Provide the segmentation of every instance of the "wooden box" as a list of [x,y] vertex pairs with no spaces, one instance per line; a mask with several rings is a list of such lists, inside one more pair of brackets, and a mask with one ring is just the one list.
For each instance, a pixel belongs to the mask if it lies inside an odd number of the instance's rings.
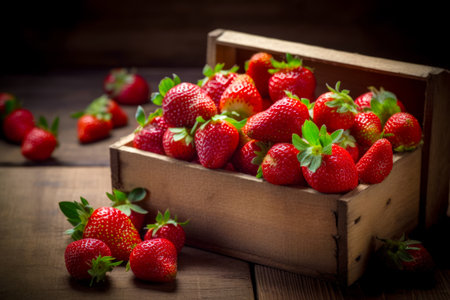
[[209,170],[199,165],[132,148],[132,134],[110,146],[112,186],[126,191],[138,186],[147,188],[150,192],[145,205],[153,212],[163,211],[168,208],[182,220],[189,219],[190,223],[186,226],[187,244],[249,261],[290,271],[339,281],[349,286],[363,274],[370,255],[376,248],[376,237],[389,237],[398,236],[417,227],[421,216],[430,223],[445,211],[448,194],[448,156],[438,157],[449,144],[447,135],[449,127],[443,114],[449,110],[449,105],[443,101],[449,95],[448,72],[443,70],[368,57],[230,31],[217,30],[209,33],[207,63],[225,62],[228,68],[235,64],[242,66],[254,52],[263,51],[282,56],[286,52],[303,57],[305,65],[313,67],[318,81],[318,93],[324,91],[325,83],[333,84],[340,79],[343,88],[350,89],[352,95],[363,93],[369,85],[380,86],[395,92],[409,110],[419,118],[424,128],[424,146],[413,152],[395,155],[393,171],[382,183],[374,185],[361,184],[354,190],[346,194],[322,194],[310,188],[277,186],[248,175],[224,170]]

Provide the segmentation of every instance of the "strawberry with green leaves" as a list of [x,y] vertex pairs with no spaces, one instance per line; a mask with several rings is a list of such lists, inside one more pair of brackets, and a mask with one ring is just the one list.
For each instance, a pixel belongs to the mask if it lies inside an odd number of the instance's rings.
[[185,243],[186,239],[186,234],[182,226],[185,226],[189,221],[182,222],[178,222],[177,217],[172,218],[168,209],[164,213],[158,212],[154,224],[149,224],[145,227],[148,229],[144,237],[144,240],[148,240],[158,238],[165,238],[173,243],[178,253],[180,253]]
[[112,201],[112,206],[120,210],[128,216],[137,230],[142,229],[144,222],[145,216],[148,212],[140,206],[136,204],[142,200],[147,196],[147,191],[143,188],[136,188],[127,193],[123,192],[113,188],[113,193],[106,193],[107,197]]
[[30,160],[35,161],[43,161],[49,159],[54,151],[58,145],[57,135],[58,133],[59,117],[55,118],[51,126],[49,126],[45,118],[41,117],[38,122],[36,127],[29,131],[25,137],[22,143],[21,148],[21,152],[23,156]]
[[72,277],[78,280],[90,280],[90,286],[92,286],[94,282],[98,283],[105,280],[106,276],[106,273],[112,271],[116,266],[120,265],[123,261],[114,261],[114,257],[111,256],[111,251],[107,245],[99,239],[87,238],[71,242],[67,247],[64,254],[65,260],[65,265],[67,270]]
[[4,108],[3,117],[4,117],[2,125],[3,133],[6,139],[12,143],[21,144],[23,140],[27,133],[35,127],[35,122],[34,117],[31,111],[25,108],[23,108],[18,100],[14,98],[12,99],[6,98],[10,100],[4,101]]
[[298,159],[302,167],[302,173],[307,183],[314,189],[323,193],[340,193],[347,192],[354,189],[358,184],[358,174],[355,163],[349,153],[337,144],[342,134],[343,130],[337,130],[330,135],[327,131],[326,126],[322,125],[320,129],[311,121],[307,120],[302,127],[302,138],[295,133],[292,137],[292,144],[300,151]]
[[355,163],[357,163],[357,162],[359,158],[359,146],[356,140],[351,134],[349,130],[344,130],[341,137],[337,142],[337,144],[349,152]]
[[316,87],[316,81],[315,76],[311,69],[303,65],[302,60],[286,53],[286,61],[278,61],[272,58],[272,67],[269,71],[272,75],[269,80],[269,92],[271,100],[274,102],[284,97],[286,90],[301,98],[313,99]]
[[205,77],[201,80],[199,80],[198,84],[211,98],[214,102],[217,108],[219,106],[221,97],[226,88],[231,84],[238,75],[237,70],[238,72],[239,66],[234,66],[228,70],[223,70],[225,63],[218,63],[213,69],[210,65],[205,65],[203,69],[203,74]]
[[422,130],[420,125],[417,119],[412,115],[408,113],[404,112],[399,112],[392,115],[387,121],[383,128],[384,132],[384,136],[391,142],[394,151],[398,152],[411,151],[415,149],[419,146],[422,141]]
[[365,93],[361,95],[355,99],[355,103],[360,111],[371,111],[375,113],[380,119],[383,125],[391,115],[397,112],[404,112],[405,108],[404,104],[399,100],[397,98],[395,94],[389,91],[383,90],[385,89],[381,87],[379,90],[374,87],[369,87],[370,91]]
[[103,88],[106,94],[120,104],[131,105],[135,105],[147,103],[149,100],[150,92],[150,88],[147,82],[143,77],[136,73],[136,70],[128,70],[124,68],[112,69],[103,81]]
[[273,56],[271,54],[264,52],[259,52],[252,55],[250,59],[246,62],[245,66],[246,74],[250,76],[253,80],[256,87],[262,98],[269,98],[269,81],[272,75],[269,70],[273,68],[272,64],[272,60]]
[[[3,120],[6,114],[7,114],[8,106],[12,106],[17,102],[16,98],[13,94],[7,93],[0,93],[0,122],[3,122]],[[14,108],[10,107],[9,111],[12,111],[13,109]]]
[[165,132],[169,127],[163,116],[162,110],[158,109],[153,112],[146,117],[144,109],[139,105],[136,112],[136,120],[139,125],[134,131],[133,146],[138,149],[155,153],[160,154],[165,154],[163,144],[163,137]]
[[367,151],[360,159],[356,165],[360,182],[370,184],[374,184],[382,182],[390,173],[392,169],[393,165],[393,156],[392,145],[387,139],[383,138],[376,141]]
[[352,135],[354,136],[361,150],[361,154],[364,154],[371,145],[383,137],[383,131],[382,127],[381,122],[378,116],[372,112],[369,111],[365,112],[361,112],[356,114],[354,118],[354,122],[350,130]]
[[189,129],[185,127],[177,128],[172,128],[167,129],[163,136],[163,145],[164,151],[167,156],[182,160],[188,161],[192,161],[196,155],[196,151],[194,141],[193,133]]
[[254,140],[252,139],[237,149],[232,158],[232,163],[235,169],[243,173],[255,176],[257,175],[258,169],[272,144],[270,143]]
[[345,130],[350,129],[354,122],[354,117],[357,112],[357,107],[353,100],[349,94],[349,90],[345,90],[340,91],[340,82],[338,81],[334,89],[327,84],[328,92],[324,93],[317,98],[314,104],[313,113],[313,121],[319,126],[326,125],[328,131],[331,132],[341,129]]

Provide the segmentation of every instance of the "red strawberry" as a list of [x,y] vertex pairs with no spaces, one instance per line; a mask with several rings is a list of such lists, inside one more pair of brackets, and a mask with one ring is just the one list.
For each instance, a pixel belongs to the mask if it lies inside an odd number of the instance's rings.
[[269,69],[272,69],[272,55],[268,53],[262,52],[258,52],[253,55],[246,63],[246,74],[250,76],[253,80],[258,91],[263,98],[269,97],[269,80],[272,75],[269,71]]
[[409,151],[414,150],[421,142],[422,136],[422,132],[421,127],[417,119],[413,115],[404,112],[400,112],[396,113],[390,117],[384,126],[384,134],[387,139],[391,142],[394,151],[398,152]]
[[164,215],[159,211],[156,217],[156,223],[146,225],[148,230],[144,237],[144,240],[159,238],[165,238],[173,243],[178,253],[180,253],[185,243],[186,237],[185,230],[181,227],[188,223],[188,221],[184,222],[178,222],[176,215],[172,220],[169,210],[166,210]]
[[328,131],[329,132],[333,132],[339,129],[344,129],[342,130],[350,129],[354,121],[354,116],[357,112],[356,106],[349,94],[348,90],[339,91],[340,86],[340,82],[337,82],[335,89],[334,89],[327,85],[329,91],[321,95],[316,99],[313,110],[313,120],[319,127],[325,125]]
[[304,185],[305,181],[303,177],[301,167],[297,157],[299,150],[289,143],[278,143],[270,148],[263,160],[259,171],[257,177],[262,177],[270,183],[278,185],[293,185],[297,184]]
[[18,108],[7,114],[3,122],[3,132],[7,140],[8,140],[14,143],[21,143],[28,132],[35,127],[35,123],[33,114],[28,110],[24,108]]
[[128,216],[132,222],[134,226],[139,232],[143,227],[145,216],[148,212],[144,209],[136,204],[137,202],[141,201],[145,198],[147,193],[145,189],[141,188],[134,188],[130,193],[126,193],[113,188],[113,193],[106,193],[107,197],[112,201],[112,206],[120,210]]
[[356,165],[360,181],[364,183],[373,184],[379,183],[383,181],[390,173],[392,169],[393,165],[393,158],[392,145],[388,140],[383,138],[375,142],[361,158]]
[[111,120],[113,124],[113,128],[116,128],[126,126],[128,122],[128,116],[125,111],[121,108],[117,102],[109,98],[107,111],[112,115]]
[[97,117],[99,116],[89,115],[84,115],[78,119],[78,138],[81,143],[89,143],[98,141],[104,139],[108,137],[113,126],[111,121],[108,117],[102,118]]
[[327,133],[325,125],[319,129],[313,122],[308,120],[302,127],[302,133],[303,139],[294,133],[292,140],[293,144],[300,152],[298,159],[301,163],[303,176],[308,184],[314,189],[323,193],[340,193],[347,192],[355,188],[358,184],[358,175],[355,163],[349,153],[341,147],[335,144],[340,138],[342,134],[342,130],[335,131],[331,135]]
[[143,104],[148,102],[150,94],[150,88],[146,80],[141,76],[132,71],[131,72],[123,68],[111,70],[104,80],[103,87],[106,94],[120,104],[133,105]]
[[239,134],[238,129],[230,123],[232,120],[221,115],[216,115],[208,121],[199,118],[199,123],[203,122],[200,128],[196,130],[194,140],[197,153],[201,165],[207,168],[215,169],[224,167],[225,165],[232,156],[238,145],[239,141]]
[[101,207],[94,210],[85,199],[81,197],[81,203],[64,201],[59,203],[60,209],[74,227],[66,232],[71,235],[74,240],[78,240],[82,238],[93,238],[98,239],[107,244],[111,251],[112,256],[119,260],[128,260],[131,251],[135,245],[141,242],[139,233],[127,215],[116,208],[112,207]]
[[213,101],[206,92],[201,89],[198,85],[186,82],[181,82],[180,78],[174,74],[173,79],[167,77],[162,80],[159,85],[159,93],[152,93],[152,102],[157,105],[162,105],[163,113],[164,118],[170,127],[193,127],[198,116],[201,116],[203,119],[208,120],[217,113],[217,108]]
[[123,263],[120,261],[113,262],[114,258],[111,256],[111,252],[108,246],[103,242],[97,239],[87,238],[71,242],[66,248],[64,256],[66,268],[72,277],[78,280],[90,279],[90,285],[92,285],[95,279],[97,283],[104,280],[106,276],[106,273],[112,271],[114,267]]
[[262,162],[270,147],[270,144],[259,141],[254,140],[250,140],[237,150],[233,156],[232,163],[235,169],[246,174],[256,176],[258,169]]
[[14,102],[16,101],[15,96],[9,93],[0,93],[0,120],[4,119],[3,118],[7,113],[7,102],[11,102],[10,101]]
[[35,161],[43,161],[51,157],[52,154],[58,144],[57,137],[59,118],[55,118],[52,124],[51,128],[49,128],[47,122],[42,116],[39,121],[37,126],[27,133],[22,143],[21,150],[23,156],[30,160]]
[[107,95],[103,95],[98,98],[94,100],[88,105],[84,111],[72,114],[72,117],[78,118],[84,115],[93,115],[100,119],[111,120],[113,128],[124,126],[128,123],[128,117],[124,110],[117,104],[117,102],[111,99]]
[[211,98],[214,102],[217,108],[219,107],[220,99],[222,95],[225,90],[238,75],[236,72],[238,71],[239,67],[235,66],[228,70],[223,70],[224,65],[225,64],[221,63],[216,65],[213,70],[208,64],[203,69],[203,73],[205,76],[205,78],[199,81],[198,84]]
[[349,130],[345,130],[342,134],[341,138],[337,141],[338,145],[340,146],[349,152],[355,163],[357,163],[357,162],[359,158],[359,146],[356,141],[354,137],[351,135]]
[[354,123],[351,128],[351,133],[355,138],[363,153],[376,141],[382,138],[382,126],[379,117],[372,112],[362,112],[356,114],[354,119]]
[[262,109],[262,99],[251,78],[247,74],[242,74],[237,76],[235,80],[228,86],[222,95],[220,102],[219,109],[221,113],[225,113],[236,118],[237,120],[241,120],[260,112]]
[[191,161],[195,158],[196,152],[194,142],[194,138],[189,130],[184,127],[179,128],[168,128],[165,132],[163,136],[163,146],[165,154],[170,157],[187,161]]
[[295,96],[288,92],[285,96],[276,102],[268,109],[252,116],[248,120],[242,130],[250,138],[262,141],[279,142],[290,142],[292,138],[292,133],[301,133],[301,128],[305,120],[309,120],[309,115],[308,108]]
[[170,282],[175,280],[177,272],[177,252],[173,243],[166,239],[160,238],[156,239],[152,239],[143,241],[136,246],[131,253],[129,263],[129,267],[137,278],[148,281],[155,282]]
[[165,132],[169,127],[162,115],[162,110],[158,109],[146,118],[143,108],[139,106],[136,112],[136,119],[139,125],[135,132],[133,140],[133,147],[143,150],[151,152],[160,154],[164,154],[163,141],[163,137]]
[[302,66],[302,60],[293,57],[289,54],[286,54],[286,62],[279,62],[272,58],[272,63],[273,69],[268,70],[272,75],[269,81],[269,92],[271,100],[274,102],[284,97],[286,90],[301,98],[313,99],[316,86],[316,80],[313,72],[307,67]]

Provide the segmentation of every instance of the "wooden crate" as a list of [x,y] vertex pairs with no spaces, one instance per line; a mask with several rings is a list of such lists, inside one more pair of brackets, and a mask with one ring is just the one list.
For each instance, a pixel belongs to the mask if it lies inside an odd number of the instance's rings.
[[[396,92],[411,112],[419,117],[425,129],[425,145],[412,153],[395,154],[393,171],[382,183],[374,185],[360,184],[355,190],[345,194],[322,194],[310,188],[277,186],[248,175],[224,170],[209,170],[199,165],[132,148],[132,134],[110,146],[112,187],[127,191],[138,186],[147,188],[150,192],[145,205],[153,213],[168,208],[182,220],[191,219],[186,229],[188,239],[187,244],[253,262],[313,276],[339,281],[343,284],[350,285],[364,273],[370,255],[376,248],[376,237],[393,237],[416,228],[419,223],[419,213],[425,206],[432,209],[425,214],[431,219],[440,214],[440,209],[435,207],[443,201],[438,197],[446,187],[448,196],[448,166],[438,161],[430,154],[441,153],[433,144],[440,140],[448,145],[448,137],[439,132],[430,136],[431,129],[448,128],[442,115],[432,119],[430,109],[448,111],[448,104],[442,104],[441,93],[450,94],[444,84],[448,79],[448,72],[439,69],[394,62],[229,31],[216,30],[209,34],[207,62],[212,65],[218,62],[225,62],[227,67],[237,64],[241,66],[254,52],[263,50],[279,56],[287,52],[304,57],[305,64],[314,67],[319,88],[327,83],[333,84],[338,80],[342,81],[342,86],[358,93],[363,93],[368,85],[381,86]],[[447,176],[445,180],[432,183],[430,178],[438,174]],[[432,164],[441,166],[438,172],[430,172]],[[424,202],[424,197],[430,195],[437,198]]]

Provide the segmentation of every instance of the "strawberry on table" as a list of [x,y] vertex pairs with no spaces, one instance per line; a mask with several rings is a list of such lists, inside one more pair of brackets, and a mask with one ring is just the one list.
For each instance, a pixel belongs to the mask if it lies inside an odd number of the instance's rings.
[[[14,95],[13,95],[9,93],[0,93],[0,120],[4,120],[3,119],[6,114],[8,105],[14,105],[13,103],[17,101]],[[8,102],[12,102],[10,104],[6,103]],[[13,109],[11,108],[10,110],[12,111]]]
[[256,87],[262,98],[266,98],[270,97],[269,92],[269,80],[272,75],[269,70],[273,68],[272,64],[272,60],[273,56],[271,54],[263,52],[259,52],[252,55],[250,59],[246,63],[246,74],[250,76],[253,80]]
[[203,69],[203,74],[206,78],[199,80],[198,84],[211,98],[214,102],[217,108],[219,107],[220,99],[222,95],[225,90],[238,75],[237,72],[239,68],[238,66],[234,66],[228,70],[223,70],[224,64],[222,63],[217,63],[213,70],[210,65],[205,65]]
[[232,163],[235,169],[243,173],[255,176],[257,175],[258,169],[262,162],[269,149],[270,149],[271,143],[264,142],[255,140],[252,139],[246,143],[235,152],[232,158]]
[[159,154],[164,154],[163,142],[163,138],[165,131],[170,127],[166,122],[161,109],[160,108],[156,110],[147,117],[146,118],[144,109],[139,105],[136,112],[136,120],[139,125],[134,132],[133,147],[143,150]]
[[141,76],[135,72],[135,70],[130,71],[124,68],[112,69],[103,81],[103,88],[106,94],[120,104],[131,105],[135,105],[147,103],[149,101],[150,93],[150,88],[146,80]]
[[5,138],[9,141],[17,144],[21,144],[25,136],[29,131],[35,127],[35,121],[32,112],[25,108],[21,108],[17,101],[14,100],[8,104],[6,104],[5,111],[6,115],[3,121],[3,131]]
[[120,210],[128,216],[137,230],[141,230],[143,227],[145,216],[148,212],[136,203],[141,201],[147,196],[147,191],[143,188],[136,188],[127,193],[114,189],[112,194],[107,192],[106,194],[108,198],[112,201],[112,206]]
[[360,181],[364,183],[373,184],[379,183],[383,181],[390,173],[392,169],[393,165],[393,158],[392,145],[387,139],[383,138],[384,139],[377,140],[360,159],[356,165],[357,170]]
[[389,118],[384,126],[384,135],[391,143],[393,148],[395,152],[411,151],[417,148],[417,146],[421,143],[422,139],[422,130],[420,125],[417,119],[412,115],[408,113],[404,112],[396,113]]
[[117,102],[105,95],[103,95],[98,98],[94,100],[88,105],[84,111],[72,114],[72,117],[78,118],[84,115],[94,115],[101,119],[110,119],[112,123],[113,128],[121,127],[127,125],[128,121],[128,117],[124,110],[120,106]]
[[27,133],[22,143],[21,148],[21,152],[23,156],[30,160],[35,161],[43,161],[49,159],[57,146],[58,146],[57,133],[58,133],[59,117],[55,118],[50,128],[45,118],[41,117],[38,122],[37,126]]
[[106,273],[112,271],[116,266],[121,264],[123,261],[114,261],[114,259],[111,255],[111,251],[107,245],[99,239],[87,238],[71,242],[67,247],[64,254],[66,269],[72,277],[78,280],[90,280],[90,285],[105,280],[106,276]]
[[196,153],[193,134],[189,129],[185,127],[179,128],[168,128],[165,132],[163,136],[163,145],[164,151],[167,156],[182,160],[188,161],[192,161],[195,157]]

